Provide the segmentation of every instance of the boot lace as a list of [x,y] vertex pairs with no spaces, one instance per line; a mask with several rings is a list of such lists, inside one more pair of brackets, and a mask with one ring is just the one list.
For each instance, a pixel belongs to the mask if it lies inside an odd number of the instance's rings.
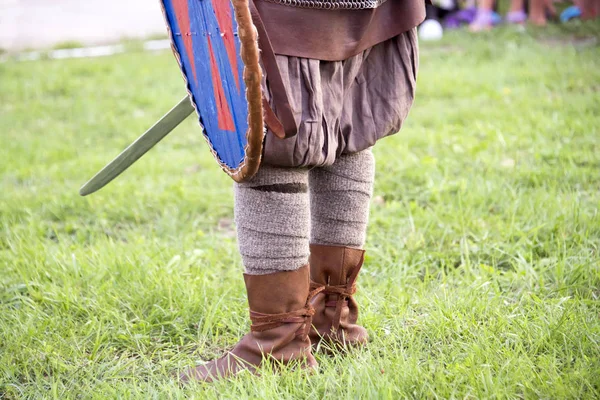
[[256,332],[262,332],[268,330],[273,329],[288,323],[306,323],[306,335],[309,331],[312,320],[312,316],[316,313],[314,309],[309,303],[312,298],[325,289],[322,287],[311,289],[308,296],[305,307],[290,312],[275,314],[266,314],[250,310],[251,327],[251,331]]

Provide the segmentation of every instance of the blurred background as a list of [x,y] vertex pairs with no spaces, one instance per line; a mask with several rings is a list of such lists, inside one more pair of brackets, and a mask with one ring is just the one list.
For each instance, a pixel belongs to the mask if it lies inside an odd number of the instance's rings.
[[129,38],[146,38],[156,34],[164,35],[165,29],[158,1],[136,0],[119,1],[115,0],[0,0],[0,49],[11,51],[45,48],[68,43],[77,44],[104,43]]
[[[266,377],[256,381],[247,376],[229,389],[222,385],[186,393],[201,398],[325,398],[600,398],[600,22],[592,16],[599,0],[552,2],[435,0],[428,8],[428,20],[420,28],[420,61],[416,101],[402,130],[374,147],[378,167],[360,292],[361,317],[376,342],[344,363],[322,356],[320,372],[309,379]],[[79,197],[78,188],[186,95],[185,85],[168,41],[158,0],[0,0],[0,399],[43,398],[184,398],[185,390],[166,378],[175,369],[217,356],[248,328],[234,225],[232,181],[213,160],[195,117],[190,117],[120,177],[92,196]]]
[[[164,23],[158,1],[134,0],[123,1],[115,0],[89,0],[85,1],[71,0],[0,0],[0,51],[9,52],[56,47],[75,47],[79,45],[104,44],[126,39],[165,37]],[[421,40],[437,40],[441,38],[444,30],[466,26],[473,32],[491,29],[495,26],[505,24],[520,25],[526,23],[541,27],[549,23],[565,23],[575,20],[589,20],[597,18],[600,7],[600,0],[583,0],[567,1],[545,0],[434,0],[427,8],[427,21],[421,28]]]

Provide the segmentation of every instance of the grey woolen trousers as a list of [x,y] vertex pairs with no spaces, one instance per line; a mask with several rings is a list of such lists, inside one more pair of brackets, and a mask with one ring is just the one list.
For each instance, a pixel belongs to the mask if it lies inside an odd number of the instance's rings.
[[308,263],[309,244],[319,244],[360,248],[364,246],[374,179],[375,163],[372,153],[369,149],[357,153],[342,155],[330,166],[309,169],[303,168],[281,168],[264,165],[250,181],[235,184],[235,218],[237,229],[238,244],[246,273],[252,275],[267,274],[280,271],[297,269]]

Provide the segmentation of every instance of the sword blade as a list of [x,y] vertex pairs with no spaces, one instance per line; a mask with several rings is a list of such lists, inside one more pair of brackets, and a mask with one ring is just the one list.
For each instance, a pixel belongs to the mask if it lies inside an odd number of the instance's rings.
[[79,192],[81,196],[85,196],[98,190],[106,185],[123,172],[136,161],[146,153],[192,113],[194,109],[187,95],[174,107],[149,129],[131,144],[113,160],[82,186]]

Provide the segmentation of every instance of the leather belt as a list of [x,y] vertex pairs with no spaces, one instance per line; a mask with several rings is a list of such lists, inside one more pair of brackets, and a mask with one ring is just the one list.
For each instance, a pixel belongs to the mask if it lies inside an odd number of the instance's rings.
[[258,42],[261,52],[261,59],[267,76],[267,80],[270,87],[274,103],[278,112],[275,113],[266,99],[263,93],[263,103],[265,123],[270,130],[278,137],[282,139],[292,137],[297,134],[298,129],[283,80],[279,69],[277,65],[276,58],[274,53],[263,22],[253,0],[249,0],[249,5],[251,16],[258,32]]

